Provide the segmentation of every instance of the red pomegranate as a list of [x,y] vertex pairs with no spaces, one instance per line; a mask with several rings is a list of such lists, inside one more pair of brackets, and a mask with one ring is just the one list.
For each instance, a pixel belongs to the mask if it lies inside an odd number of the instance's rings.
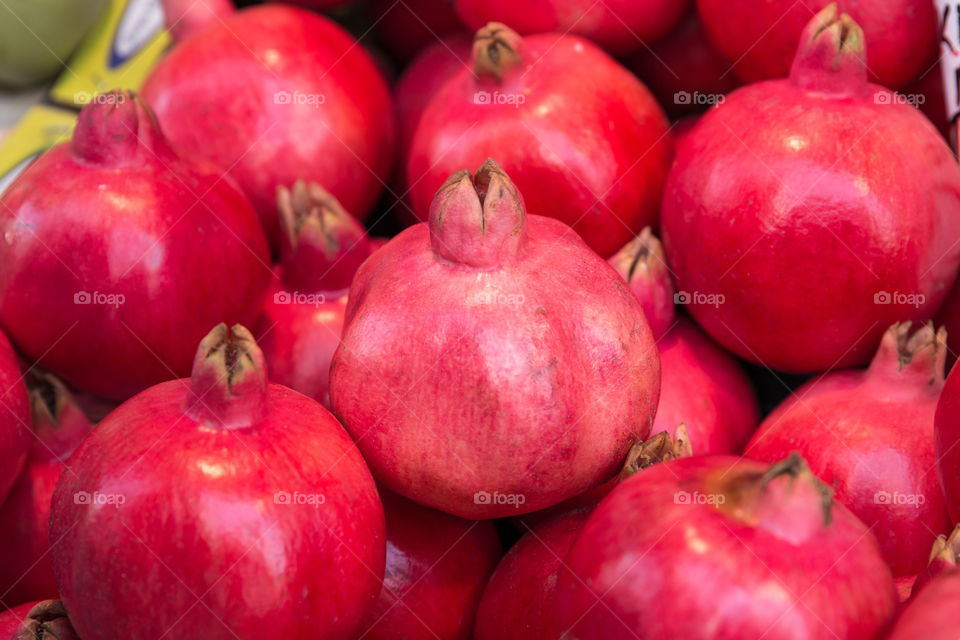
[[[802,3],[786,0],[697,0],[697,9],[709,38],[720,53],[734,62],[733,71],[746,82],[787,76],[796,47],[807,40],[801,33],[814,14],[826,7],[836,8],[837,3],[829,0],[806,0]],[[905,86],[928,68],[937,56],[937,18],[933,3],[914,0],[841,0],[840,5],[863,29],[868,45],[865,55],[861,55],[873,81],[895,89]]]
[[25,465],[33,439],[31,435],[29,405],[26,388],[21,374],[17,357],[6,336],[0,331],[0,407],[0,458],[3,462],[0,466],[0,505],[4,501]]
[[387,552],[384,584],[377,604],[362,626],[360,637],[370,640],[393,640],[399,638],[439,638],[445,640],[466,640],[470,638],[480,596],[501,555],[500,541],[493,523],[465,520],[415,504],[389,491],[381,491],[387,530]]
[[388,88],[368,53],[345,31],[331,20],[312,12],[278,3],[241,10],[181,41],[153,70],[143,86],[143,95],[153,108],[166,134],[182,153],[208,160],[235,179],[251,199],[274,246],[277,235],[276,189],[280,185],[290,185],[300,178],[322,184],[352,212],[364,217],[376,202],[383,183],[389,175],[394,152],[394,124]]
[[691,14],[672,34],[648,48],[643,46],[630,58],[629,66],[650,89],[669,114],[676,116],[699,112],[723,100],[723,96],[741,84],[731,70],[731,64],[722,58],[708,42],[700,22],[695,14]]
[[330,362],[339,343],[346,306],[346,294],[356,271],[374,248],[363,227],[347,213],[336,199],[318,185],[298,181],[292,191],[282,187],[278,189],[278,208],[281,219],[281,260],[275,271],[270,292],[254,331],[265,358],[272,381],[294,389],[329,406],[329,376]]
[[902,90],[906,100],[918,108],[930,121],[945,139],[949,140],[950,134],[950,124],[947,118],[943,79],[940,64],[935,65],[926,69],[913,83]]
[[161,0],[166,26],[172,37],[178,41],[190,36],[228,18],[235,10],[233,0],[204,0],[200,2],[193,0]]
[[144,102],[131,92],[117,90],[99,96],[81,112],[72,141],[52,148],[28,167],[0,197],[0,227],[6,240],[0,247],[0,323],[21,353],[75,388],[120,401],[149,386],[190,371],[192,348],[214,324],[222,320],[250,322],[256,316],[269,280],[268,251],[262,230],[247,199],[215,170],[180,157],[168,143]]
[[809,463],[812,471],[835,491],[835,497],[872,529],[895,576],[914,575],[926,566],[931,546],[937,534],[951,528],[937,479],[933,440],[934,416],[944,377],[945,331],[936,334],[930,324],[909,335],[909,322],[889,328],[869,368],[826,373],[802,386],[765,419],[746,447],[745,455],[762,461],[775,461],[797,450]]
[[527,532],[510,550],[500,562],[485,589],[478,610],[474,636],[474,640],[553,640],[548,631],[553,608],[553,598],[562,562],[589,514],[589,510],[576,510],[543,522]]
[[470,68],[462,68],[433,98],[423,114],[413,140],[406,172],[413,211],[425,221],[437,187],[453,172],[464,166],[476,166],[492,156],[512,175],[533,213],[557,218],[573,227],[593,249],[605,258],[611,255],[645,226],[655,224],[673,148],[664,114],[647,89],[629,72],[589,42],[571,35],[543,34],[522,38],[503,24],[492,23],[476,32]]
[[465,28],[456,12],[453,0],[406,0],[399,2],[392,0],[374,0],[371,4],[371,14],[374,21],[374,31],[378,40],[396,58],[402,61],[409,61],[426,49],[438,38],[443,39]]
[[640,49],[671,32],[687,12],[691,0],[605,0],[601,2],[586,0],[542,0],[533,4],[513,2],[506,0],[455,0],[456,7],[462,19],[471,29],[478,29],[491,21],[505,22],[523,34],[554,32],[578,34],[589,38],[609,51],[620,54]]
[[960,570],[955,569],[936,578],[905,608],[887,640],[955,640],[957,636],[956,610],[960,605]]
[[627,283],[641,305],[648,323],[655,338],[659,339],[673,327],[676,321],[674,301],[675,291],[660,241],[653,235],[650,227],[646,227],[640,234],[621,248],[608,262]]
[[59,597],[49,556],[50,548],[49,523],[50,505],[55,486],[67,460],[93,426],[74,401],[72,396],[62,383],[51,376],[45,375],[37,379],[30,392],[30,397],[35,437],[26,467],[17,480],[7,499],[0,507],[0,549],[5,550],[0,556],[0,596],[8,602],[17,603]]
[[51,506],[51,554],[58,587],[75,628],[84,640],[114,639],[116,627],[135,638],[151,638],[164,631],[174,638],[352,638],[380,591],[385,553],[383,512],[372,477],[351,440],[332,416],[316,402],[280,385],[268,384],[262,355],[246,328],[220,324],[199,344],[191,380],[173,380],[151,388],[120,406],[101,422],[75,453],[57,485]]
[[80,640],[67,617],[63,604],[57,600],[38,601],[20,605],[6,611],[0,612],[0,640]]
[[898,321],[926,319],[939,306],[955,276],[960,253],[960,171],[949,149],[927,120],[913,106],[897,103],[889,91],[867,83],[863,59],[864,42],[861,28],[831,5],[809,23],[789,78],[751,85],[730,94],[722,105],[705,113],[676,157],[664,198],[662,230],[667,255],[681,294],[690,297],[689,312],[719,343],[743,357],[786,372],[814,372],[864,363],[874,351],[885,328]]
[[735,638],[821,639],[877,639],[892,621],[898,605],[891,575],[869,530],[841,505],[832,503],[829,489],[815,478],[796,455],[771,466],[728,456],[695,456],[652,466],[617,487],[590,516],[563,562],[556,589],[553,637],[614,640],[639,637],[700,639]]
[[428,224],[415,224],[374,253],[359,269],[351,289],[342,341],[331,366],[331,400],[334,411],[353,436],[378,479],[389,488],[424,505],[472,519],[502,517],[541,509],[583,492],[613,475],[633,442],[649,435],[659,389],[659,366],[655,345],[638,301],[613,269],[588,249],[566,225],[550,218],[526,214],[521,193],[494,161],[488,159],[473,177],[466,169],[453,174],[438,192]]
[[938,475],[951,521],[956,522],[960,521],[960,375],[958,367],[954,366],[943,387],[935,412],[934,443],[935,457]]

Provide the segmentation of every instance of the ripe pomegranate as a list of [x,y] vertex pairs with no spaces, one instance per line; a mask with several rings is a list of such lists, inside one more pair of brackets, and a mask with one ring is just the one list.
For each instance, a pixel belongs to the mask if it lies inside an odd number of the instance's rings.
[[939,62],[937,64],[927,69],[910,85],[902,91],[930,121],[944,138],[949,141],[950,135],[950,124],[947,118],[942,73]]
[[960,570],[954,569],[936,578],[905,608],[887,640],[954,640],[957,636],[956,609],[960,604]]
[[934,446],[937,472],[944,495],[947,509],[952,522],[960,522],[960,374],[955,366],[946,380],[936,408],[934,423],[935,442]]
[[626,244],[614,255],[608,261],[626,282],[639,301],[654,337],[659,339],[676,323],[674,300],[675,291],[660,241],[653,235],[650,227],[646,227],[638,236]]
[[423,114],[413,140],[406,172],[413,211],[425,221],[435,192],[447,177],[462,166],[475,166],[493,156],[512,175],[533,213],[554,217],[572,226],[595,251],[607,258],[645,226],[655,224],[673,148],[665,116],[653,97],[635,77],[591,43],[572,35],[544,34],[522,38],[503,24],[492,23],[476,32],[470,68],[462,68],[433,98]]
[[111,413],[79,447],[57,485],[51,506],[51,554],[58,587],[75,628],[84,640],[113,638],[118,627],[133,638],[152,638],[162,629],[174,638],[352,638],[380,591],[385,553],[383,512],[372,477],[352,442],[333,417],[316,402],[282,386],[268,383],[262,355],[246,328],[221,324],[211,331],[198,348],[191,379],[169,381],[146,390]]
[[796,450],[808,461],[813,472],[836,491],[836,499],[871,527],[895,576],[916,574],[926,566],[930,547],[938,533],[951,528],[936,475],[933,439],[935,409],[944,379],[945,331],[936,334],[930,324],[909,335],[909,322],[890,327],[868,369],[831,372],[810,381],[795,392],[765,419],[746,447],[745,456],[772,462]]
[[264,355],[272,381],[294,389],[329,406],[329,376],[330,362],[339,343],[346,306],[346,295],[356,270],[374,249],[363,227],[347,213],[334,197],[316,184],[307,185],[300,180],[292,190],[281,187],[278,191],[278,208],[281,219],[281,262],[275,269],[270,291],[254,331]]
[[349,34],[331,20],[306,10],[277,3],[240,10],[182,40],[153,70],[143,86],[143,95],[153,108],[166,134],[181,152],[210,161],[237,181],[249,196],[274,247],[277,241],[276,188],[303,179],[320,183],[357,215],[365,216],[377,200],[393,161],[395,132],[388,88],[369,55]]
[[606,0],[602,2],[591,2],[587,0],[542,0],[532,7],[528,4],[498,0],[455,0],[456,8],[464,22],[472,29],[478,29],[492,20],[504,22],[524,34],[550,32],[575,33],[589,38],[609,51],[620,54],[636,50],[670,33],[682,19],[691,4],[690,0]]
[[697,15],[692,13],[672,34],[648,48],[643,46],[629,60],[629,66],[650,89],[669,114],[676,116],[699,112],[723,100],[723,95],[735,89],[740,83],[731,69],[731,64],[722,58],[709,43]]
[[[790,62],[798,45],[807,41],[802,32],[812,16],[826,7],[836,8],[837,3],[829,0],[806,0],[800,3],[789,0],[697,0],[697,8],[708,37],[719,52],[734,63],[733,70],[745,83],[786,76],[790,69]],[[895,89],[905,86],[931,65],[937,56],[937,18],[933,3],[913,0],[841,0],[840,5],[862,28],[869,46],[862,57],[873,81]]]
[[440,638],[444,640],[466,640],[470,638],[480,596],[501,555],[500,541],[493,523],[465,520],[415,504],[389,491],[381,491],[385,513],[387,532],[387,556],[384,583],[376,606],[361,627],[361,637],[371,640],[392,640],[398,638]]
[[172,37],[177,41],[182,40],[219,22],[228,18],[235,10],[232,0],[204,0],[200,2],[193,0],[161,0],[166,26]]
[[927,120],[911,106],[893,102],[893,93],[866,82],[863,33],[848,15],[839,16],[833,4],[809,23],[789,78],[751,85],[730,94],[722,105],[705,113],[677,155],[664,199],[662,230],[666,252],[679,289],[692,298],[688,310],[719,343],[743,357],[786,372],[814,372],[864,363],[875,349],[884,330],[896,321],[926,319],[940,305],[957,272],[960,246],[952,246],[960,233],[960,171],[949,149]]
[[590,516],[565,559],[556,588],[553,638],[565,632],[578,639],[663,638],[699,638],[860,639],[877,638],[889,626],[898,606],[891,575],[869,530],[841,505],[832,503],[829,489],[814,477],[801,458],[794,456],[771,466],[729,456],[695,456],[652,466],[617,487]]
[[18,478],[6,501],[0,507],[0,549],[5,550],[0,556],[0,594],[5,601],[17,603],[59,597],[49,556],[50,547],[49,524],[50,504],[56,483],[69,457],[93,427],[62,383],[51,376],[38,377],[30,392],[30,398],[35,439],[25,468]]
[[437,39],[444,39],[448,36],[463,30],[464,26],[456,12],[453,0],[406,0],[399,2],[392,0],[374,0],[371,4],[371,14],[374,21],[374,31],[378,41],[396,58],[402,61],[409,61],[426,49]]
[[633,442],[648,435],[659,389],[659,364],[653,339],[639,304],[619,275],[585,246],[567,226],[547,217],[527,216],[519,190],[494,161],[488,159],[473,177],[464,169],[451,176],[436,195],[429,223],[410,227],[374,253],[358,270],[351,289],[342,341],[331,366],[331,400],[334,411],[353,436],[378,479],[389,488],[424,505],[471,519],[501,517],[541,509],[576,495],[612,476]]
[[57,600],[38,601],[20,605],[6,611],[0,612],[0,640],[80,640],[79,636],[74,631],[62,603]]
[[16,354],[5,335],[0,331],[0,408],[0,458],[3,462],[0,466],[0,505],[4,501],[24,466],[33,440],[30,434],[29,402]]
[[82,110],[71,142],[55,146],[30,165],[0,197],[0,229],[6,241],[0,244],[0,322],[16,347],[27,357],[76,388],[119,401],[151,385],[189,371],[192,353],[184,343],[196,343],[219,320],[252,322],[268,284],[268,252],[264,234],[246,197],[211,168],[179,157],[162,134],[146,104],[132,92],[116,90],[100,96]]

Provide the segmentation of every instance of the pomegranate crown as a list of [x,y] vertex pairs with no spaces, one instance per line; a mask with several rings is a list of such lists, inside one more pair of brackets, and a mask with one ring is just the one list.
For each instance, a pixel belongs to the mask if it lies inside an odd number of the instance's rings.
[[69,457],[80,443],[94,426],[77,404],[72,394],[62,382],[51,374],[34,371],[28,383],[33,429],[38,438],[35,442],[32,455],[47,459],[58,459],[63,460]]
[[155,116],[145,101],[132,91],[115,89],[94,97],[80,112],[71,142],[71,151],[74,156],[85,163],[113,168],[153,161],[174,155],[160,128]]
[[645,227],[643,231],[607,261],[621,275],[640,302],[655,337],[661,337],[670,327],[675,319],[674,287],[661,242],[652,234],[650,227]]
[[685,425],[681,423],[675,430],[674,436],[670,435],[668,431],[662,431],[652,436],[645,441],[638,441],[630,450],[619,475],[620,482],[640,471],[655,464],[679,458],[689,457],[693,455]]
[[11,640],[79,640],[79,636],[75,632],[68,618],[67,613],[61,601],[57,600],[47,600],[38,603],[30,609],[25,618],[14,631]]
[[870,374],[887,377],[895,376],[899,378],[912,377],[920,383],[928,387],[931,392],[939,394],[945,380],[946,342],[947,336],[945,327],[935,330],[932,322],[927,322],[912,334],[910,334],[911,322],[900,322],[893,325],[885,332],[878,349],[869,367]]
[[867,91],[866,48],[862,29],[849,15],[840,13],[835,1],[817,13],[804,29],[791,69],[790,79],[799,88],[814,92],[850,95]]
[[523,45],[523,40],[520,35],[502,23],[491,22],[477,31],[474,37],[472,52],[473,70],[478,79],[490,79],[500,82],[505,74],[511,70],[523,66],[521,52]]

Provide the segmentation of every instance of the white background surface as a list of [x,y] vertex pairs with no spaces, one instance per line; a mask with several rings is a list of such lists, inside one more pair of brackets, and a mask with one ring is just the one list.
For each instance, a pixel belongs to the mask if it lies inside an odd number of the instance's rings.
[[46,87],[43,86],[39,88],[16,92],[0,91],[0,143],[16,124],[25,111],[33,104],[42,100]]

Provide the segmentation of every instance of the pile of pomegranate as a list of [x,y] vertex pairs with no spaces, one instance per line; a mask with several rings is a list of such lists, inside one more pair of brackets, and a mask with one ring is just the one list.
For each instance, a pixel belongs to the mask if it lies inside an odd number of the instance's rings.
[[79,112],[71,137],[34,158],[0,193],[0,640],[300,640],[668,640],[943,640],[960,638],[960,340],[960,166],[950,143],[936,61],[938,14],[933,1],[625,0],[408,0],[297,0],[291,3],[164,0],[171,47],[140,87],[108,87]]

